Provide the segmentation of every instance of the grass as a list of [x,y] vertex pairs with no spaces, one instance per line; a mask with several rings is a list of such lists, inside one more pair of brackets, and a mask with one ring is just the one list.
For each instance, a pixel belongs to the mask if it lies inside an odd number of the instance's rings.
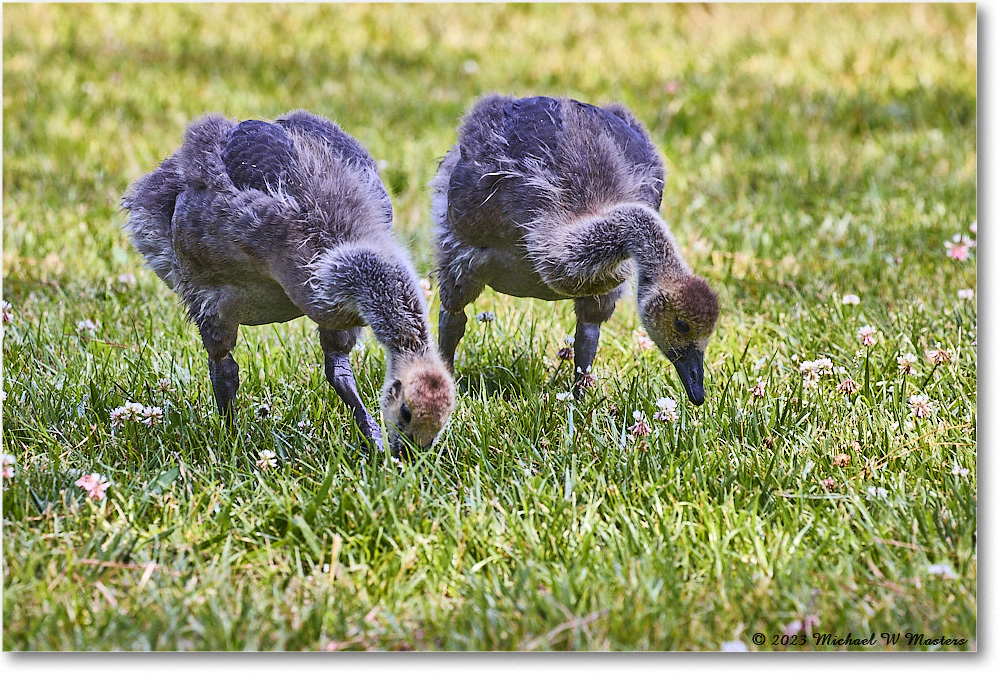
[[[847,647],[779,644],[788,623],[817,617],[816,630],[839,635],[909,631],[969,640],[962,646],[883,644],[874,649],[974,649],[976,645],[976,304],[955,295],[976,285],[976,263],[946,258],[944,243],[976,221],[976,15],[974,6],[590,6],[5,5],[3,9],[3,296],[11,305],[3,337],[3,445],[16,464],[3,492],[4,650],[636,649],[711,650],[738,639],[754,650],[827,650]],[[400,470],[382,456],[361,453],[348,413],[322,377],[318,340],[307,320],[243,330],[235,355],[243,374],[238,432],[228,433],[215,418],[201,343],[172,294],[141,263],[120,230],[119,200],[127,185],[175,149],[190,118],[210,110],[241,118],[272,117],[300,106],[335,118],[382,160],[400,231],[422,273],[430,273],[428,183],[465,107],[490,91],[562,94],[593,102],[623,100],[647,124],[669,167],[663,210],[689,262],[719,291],[723,315],[707,356],[707,404],[679,403],[680,420],[654,424],[657,435],[634,439],[628,432],[635,409],[652,418],[658,396],[684,397],[675,375],[660,353],[636,350],[634,301],[623,302],[602,336],[595,395],[571,405],[557,400],[572,375],[555,355],[573,326],[570,306],[485,294],[471,310],[495,312],[495,323],[473,323],[459,351],[459,407],[437,451]],[[362,395],[375,407],[384,356],[370,337],[352,357]],[[162,425],[111,428],[109,411],[129,400],[163,408]],[[91,501],[73,482],[91,471],[110,477],[107,499]],[[837,371],[804,388],[799,363],[829,357]],[[929,396],[934,414],[917,420],[907,402],[913,393]],[[912,376],[900,375],[896,359],[909,351],[921,357]],[[940,344],[953,358],[935,369],[922,355]],[[863,349],[856,333],[865,324],[878,328],[877,344]],[[276,452],[277,467],[262,471],[256,464],[262,450]],[[850,397],[835,389],[848,376],[863,387]],[[759,379],[767,380],[763,399],[750,394]]]

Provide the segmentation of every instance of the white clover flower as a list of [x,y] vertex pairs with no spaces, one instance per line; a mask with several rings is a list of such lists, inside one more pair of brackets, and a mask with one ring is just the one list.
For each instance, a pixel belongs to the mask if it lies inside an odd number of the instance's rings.
[[969,469],[958,465],[957,460],[953,462],[953,467],[951,473],[957,476],[967,476],[969,473]]
[[926,351],[927,359],[936,365],[940,365],[950,363],[951,359],[951,354],[947,349],[939,348]]
[[888,491],[881,487],[867,487],[867,493],[870,497],[878,499],[886,499],[888,495]]
[[660,397],[655,402],[656,407],[662,410],[676,410],[676,401],[670,397]]
[[90,499],[103,500],[106,496],[105,491],[113,484],[100,474],[96,473],[82,475],[74,484],[85,491]]
[[78,322],[77,325],[77,332],[81,333],[88,332],[94,336],[99,326],[90,319],[85,319]]
[[12,479],[14,474],[15,456],[8,454],[3,454],[0,458],[0,476],[4,479]]
[[124,406],[111,409],[110,416],[110,420],[112,428],[120,428],[124,423],[133,419],[131,411]]
[[846,395],[852,395],[860,390],[860,386],[857,382],[850,378],[845,378],[837,387],[837,391]]
[[117,279],[118,282],[125,285],[134,285],[136,282],[136,277],[131,273],[123,273],[118,276]]
[[818,384],[821,375],[832,369],[832,362],[825,357],[815,361],[802,361],[799,366],[800,373],[803,377],[803,388],[811,388]]
[[926,418],[930,416],[932,412],[932,405],[928,396],[919,394],[914,394],[909,397],[909,403],[913,416],[917,418]]
[[142,417],[140,421],[147,426],[153,426],[162,422],[163,416],[163,410],[159,407],[154,406],[152,407],[144,407],[142,413],[141,412]]
[[877,340],[877,329],[872,326],[869,325],[861,327],[858,331],[857,335],[864,346],[871,346],[875,344]]
[[945,242],[946,252],[947,256],[957,261],[964,261],[968,259],[971,248],[976,246],[976,242],[963,235],[956,234],[950,242]]
[[676,421],[680,418],[676,411],[677,405],[675,400],[669,397],[662,397],[656,400],[655,404],[658,410],[654,415],[654,419],[661,422],[672,421]]
[[957,297],[962,300],[969,300],[973,299],[975,293],[973,289],[962,289],[957,292]]
[[275,468],[277,464],[276,454],[270,450],[262,450],[255,464],[264,471],[270,468]]
[[918,361],[918,357],[914,354],[910,353],[906,353],[898,357],[897,360],[899,370],[902,374],[907,375],[913,374],[914,370],[913,366]]
[[482,323],[491,323],[495,321],[496,317],[494,313],[489,311],[485,311],[477,314],[476,317],[477,320]]
[[858,295],[852,294],[845,294],[842,298],[842,304],[847,305],[856,305],[860,304],[860,299]]
[[648,436],[652,431],[643,412],[637,410],[633,412],[633,417],[635,422],[629,429],[629,431],[633,436],[638,437]]
[[556,399],[561,402],[571,401],[575,398],[571,391],[566,392],[560,392],[555,395]]
[[110,415],[110,420],[112,428],[119,428],[126,420],[125,416],[126,412],[125,407],[118,407],[111,410]]
[[128,401],[122,406],[112,409],[110,413],[110,420],[112,428],[120,428],[127,422],[140,422],[148,427],[154,426],[162,422],[163,416],[163,412],[161,408],[156,406],[144,406],[138,402]]
[[928,565],[927,571],[929,575],[939,576],[946,579],[955,579],[957,576],[954,571],[948,563],[940,563]]

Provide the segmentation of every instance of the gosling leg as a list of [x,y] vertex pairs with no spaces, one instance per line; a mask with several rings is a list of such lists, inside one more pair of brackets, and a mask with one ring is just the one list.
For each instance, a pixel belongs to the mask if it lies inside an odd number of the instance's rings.
[[221,325],[209,320],[200,324],[199,329],[209,360],[209,374],[214,396],[220,416],[229,425],[234,424],[234,402],[240,384],[239,367],[231,355],[237,339],[238,325]]
[[438,272],[440,301],[439,318],[439,350],[449,370],[453,373],[456,348],[465,334],[467,318],[464,308],[475,300],[485,288],[485,281],[477,276],[478,267],[467,263],[457,266],[451,265],[446,261],[440,261]]
[[363,403],[357,389],[349,358],[349,354],[356,342],[361,329],[343,330],[328,330],[320,329],[320,340],[325,358],[325,373],[328,380],[338,395],[351,410],[359,429],[370,444],[378,451],[384,451],[381,429]]
[[442,307],[439,310],[439,349],[446,365],[453,374],[454,370],[454,360],[457,347],[464,335],[466,329],[467,317],[464,308],[458,312],[450,312]]
[[574,398],[580,398],[585,394],[586,388],[585,376],[590,369],[595,359],[600,338],[601,324],[607,321],[613,314],[617,300],[624,292],[624,285],[602,295],[575,299],[575,311],[577,318],[574,347]]

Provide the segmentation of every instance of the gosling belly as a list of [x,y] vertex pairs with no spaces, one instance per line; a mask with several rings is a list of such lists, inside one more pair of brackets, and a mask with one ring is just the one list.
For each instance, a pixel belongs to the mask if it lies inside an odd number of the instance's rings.
[[518,251],[493,250],[486,267],[487,285],[499,292],[516,297],[528,297],[551,301],[583,297],[591,297],[610,292],[622,284],[630,275],[632,267],[624,263],[606,277],[582,280],[572,279],[561,280],[557,288],[543,280],[527,257]]
[[526,297],[547,300],[559,300],[571,297],[557,292],[548,286],[537,273],[531,263],[522,252],[515,250],[493,249],[490,254],[484,273],[488,285],[498,292],[517,297]]
[[304,311],[295,305],[278,283],[271,281],[262,281],[255,283],[249,283],[239,288],[239,299],[238,304],[241,325],[261,325],[286,322],[304,315]]

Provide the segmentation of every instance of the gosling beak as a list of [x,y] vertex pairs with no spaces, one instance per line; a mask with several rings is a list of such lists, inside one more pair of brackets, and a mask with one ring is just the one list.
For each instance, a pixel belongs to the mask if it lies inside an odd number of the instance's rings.
[[672,362],[685,389],[689,399],[694,405],[699,406],[703,404],[705,400],[703,355],[693,344],[684,349],[667,355]]
[[404,438],[404,434],[396,434],[393,438],[390,445],[393,457],[405,461],[414,461],[416,458],[416,454],[417,447],[414,440],[409,435]]

